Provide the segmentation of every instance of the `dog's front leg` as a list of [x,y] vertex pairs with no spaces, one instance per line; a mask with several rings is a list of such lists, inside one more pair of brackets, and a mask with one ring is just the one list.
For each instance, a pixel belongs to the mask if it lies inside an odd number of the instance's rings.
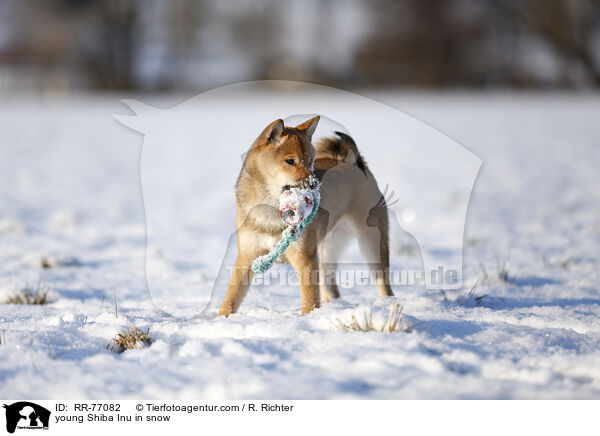
[[290,263],[294,268],[298,275],[300,283],[302,310],[302,315],[311,312],[314,308],[318,308],[320,304],[320,297],[318,283],[318,262],[316,248],[306,251],[306,247],[298,246],[289,246],[287,256]]
[[252,259],[243,255],[238,255],[231,277],[229,286],[218,315],[227,317],[231,314],[236,312],[246,294],[253,276],[251,265]]

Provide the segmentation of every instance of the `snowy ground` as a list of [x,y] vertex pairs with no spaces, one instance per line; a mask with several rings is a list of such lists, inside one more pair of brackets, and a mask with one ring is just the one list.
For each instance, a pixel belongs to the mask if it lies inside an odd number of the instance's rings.
[[[424,94],[377,93],[371,96],[419,118],[458,141],[484,160],[470,203],[465,233],[464,290],[442,292],[415,286],[395,287],[396,300],[403,306],[406,323],[415,325],[411,333],[367,333],[332,330],[333,321],[370,310],[382,318],[390,301],[376,298],[374,289],[345,289],[340,299],[306,316],[299,315],[299,291],[291,286],[251,289],[238,314],[229,318],[181,322],[162,313],[150,302],[145,279],[145,225],[138,170],[142,136],[117,123],[110,114],[128,112],[116,97],[45,100],[7,98],[0,109],[0,288],[2,300],[27,284],[42,282],[50,289],[51,303],[45,306],[0,304],[0,397],[17,399],[56,398],[411,398],[600,398],[600,146],[600,97],[579,96]],[[219,258],[211,249],[213,240],[227,240],[231,227],[220,216],[200,217],[191,233],[199,242],[182,274],[182,284],[196,276],[206,287],[211,285]],[[132,322],[155,337],[152,347],[116,354],[105,349],[111,338]],[[239,158],[224,169],[214,169],[216,192],[230,193],[240,165]],[[396,243],[392,261],[395,266],[419,265],[418,252]],[[215,194],[213,208],[232,218],[234,206]],[[368,164],[378,167],[378,156],[365,150]],[[145,102],[167,105],[166,100],[147,97]],[[175,294],[172,300],[194,305]],[[472,296],[468,288],[480,279]],[[41,268],[42,258],[53,268]]]

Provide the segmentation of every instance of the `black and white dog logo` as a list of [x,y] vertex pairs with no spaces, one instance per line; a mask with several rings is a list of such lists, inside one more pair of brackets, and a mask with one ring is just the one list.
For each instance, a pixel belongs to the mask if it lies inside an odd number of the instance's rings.
[[30,402],[21,401],[8,405],[2,405],[6,410],[6,428],[9,433],[14,433],[16,428],[23,429],[48,429],[51,412],[45,408]]

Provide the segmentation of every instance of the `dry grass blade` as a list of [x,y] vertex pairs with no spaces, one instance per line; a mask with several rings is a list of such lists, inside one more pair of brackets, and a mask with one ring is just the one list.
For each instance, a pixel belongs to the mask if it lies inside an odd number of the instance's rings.
[[11,296],[6,299],[5,304],[14,304],[37,305],[46,305],[48,302],[48,295],[49,289],[46,285],[39,281],[36,289],[26,284],[24,288],[17,293]]
[[79,260],[73,257],[67,256],[42,256],[40,259],[40,266],[45,269],[50,269],[62,267],[71,267],[82,266]]
[[386,324],[383,326],[382,331],[388,333],[394,332],[398,330],[399,322],[401,318],[401,308],[398,303],[394,303],[390,309],[390,312]]
[[457,296],[452,302],[462,306],[467,307],[480,306],[483,300],[489,296],[488,294],[484,294],[478,295],[479,284],[485,280],[480,277],[472,286],[469,291],[466,295]]
[[143,348],[150,346],[154,340],[149,334],[149,329],[145,332],[140,329],[131,322],[131,328],[118,334],[113,338],[111,343],[107,345],[107,348],[117,353],[121,353],[128,349]]
[[336,329],[341,330],[346,332],[353,331],[367,332],[371,331],[388,333],[399,332],[403,332],[408,333],[412,330],[411,326],[406,326],[401,322],[403,318],[401,313],[402,308],[398,303],[394,303],[390,308],[390,312],[386,323],[380,328],[375,327],[373,321],[371,312],[366,310],[363,312],[364,320],[361,324],[353,313],[350,323],[343,323],[340,319],[336,319],[331,325]]
[[334,325],[336,328],[347,332],[350,331],[360,331],[364,332],[371,331],[377,331],[372,328],[372,316],[370,312],[367,315],[367,311],[363,312],[364,318],[364,323],[362,324],[358,321],[354,313],[349,323],[345,323],[338,319],[335,320]]
[[468,297],[476,301],[478,305],[480,304],[482,300],[488,296],[487,294],[477,295],[476,294],[477,288],[478,290],[478,285],[480,280],[478,279],[469,292]]

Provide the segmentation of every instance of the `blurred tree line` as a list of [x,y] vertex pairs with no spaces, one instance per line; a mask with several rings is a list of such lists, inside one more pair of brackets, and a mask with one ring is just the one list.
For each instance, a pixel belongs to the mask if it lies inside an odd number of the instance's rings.
[[600,85],[600,0],[329,0],[254,0],[250,2],[195,0],[45,0],[4,0],[0,5],[0,90],[18,89],[169,90],[203,89],[243,80],[268,79],[302,80],[342,87],[408,86],[437,88],[448,87],[590,88]]

